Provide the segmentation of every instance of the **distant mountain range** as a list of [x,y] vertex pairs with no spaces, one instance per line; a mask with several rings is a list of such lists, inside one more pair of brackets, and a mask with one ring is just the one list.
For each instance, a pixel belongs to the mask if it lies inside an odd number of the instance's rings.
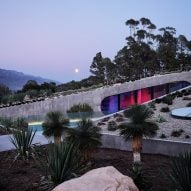
[[7,86],[12,90],[17,90],[22,89],[23,85],[29,80],[35,80],[38,84],[42,84],[44,82],[51,82],[60,83],[53,80],[47,79],[43,79],[45,78],[29,75],[25,74],[21,72],[13,71],[15,70],[10,70],[0,69],[0,84],[3,84]]

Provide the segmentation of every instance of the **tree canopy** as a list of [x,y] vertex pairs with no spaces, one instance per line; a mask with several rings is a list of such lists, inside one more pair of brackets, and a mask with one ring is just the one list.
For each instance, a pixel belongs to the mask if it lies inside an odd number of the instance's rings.
[[[125,22],[126,25],[129,29],[129,34],[126,38],[126,45],[119,50],[115,56],[113,61],[109,58],[103,58],[101,52],[97,53],[93,60],[92,64],[90,67],[90,72],[97,77],[102,79],[103,83],[105,80],[109,83],[122,82],[126,81],[139,79],[144,77],[151,76],[157,73],[166,72],[187,70],[191,70],[191,42],[183,35],[176,36],[176,29],[169,26],[157,29],[157,26],[151,22],[148,18],[143,18],[140,18],[140,20],[130,19]],[[107,72],[109,77],[106,76]]]

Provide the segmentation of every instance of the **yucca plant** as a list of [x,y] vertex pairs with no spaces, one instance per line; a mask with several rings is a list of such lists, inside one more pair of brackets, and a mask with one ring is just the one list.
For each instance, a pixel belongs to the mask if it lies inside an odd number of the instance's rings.
[[179,154],[177,157],[173,157],[172,160],[171,167],[171,171],[168,177],[169,177],[173,184],[174,185],[177,187],[175,188],[179,190],[177,191],[191,191],[191,152],[187,152],[183,154]]
[[28,159],[31,154],[32,150],[32,142],[34,138],[36,131],[34,133],[33,131],[28,129],[27,131],[23,130],[13,130],[13,133],[11,137],[10,138],[11,143],[14,145],[17,151],[17,155],[15,159],[18,159],[16,158],[20,157],[24,160]]
[[81,155],[80,153],[77,145],[73,143],[69,142],[60,142],[62,143],[48,145],[47,151],[43,157],[39,153],[35,153],[35,157],[38,164],[44,175],[44,180],[41,184],[41,188],[45,189],[46,190],[50,190],[57,185],[76,176],[76,174],[80,172],[83,167],[80,162],[81,160]]

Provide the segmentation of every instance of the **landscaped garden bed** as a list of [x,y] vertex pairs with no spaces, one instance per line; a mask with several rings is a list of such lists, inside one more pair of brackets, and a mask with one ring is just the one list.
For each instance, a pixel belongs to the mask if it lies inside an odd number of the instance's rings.
[[[0,190],[13,191],[39,191],[39,184],[42,176],[43,176],[36,163],[32,158],[27,161],[17,160],[13,163],[16,153],[12,151],[7,152],[1,152],[0,155],[1,160],[0,161]],[[169,166],[171,160],[168,156],[158,155],[142,154],[142,165],[144,171],[149,178],[149,182],[154,186],[149,190],[156,191],[161,191],[167,188],[169,189],[171,185],[169,180],[165,178],[165,172],[167,173],[170,171]],[[132,153],[130,152],[111,149],[99,149],[93,153],[91,160],[91,165],[84,171],[88,171],[91,169],[108,166],[113,166],[119,170],[119,171],[125,175],[130,175],[130,170],[132,166]]]

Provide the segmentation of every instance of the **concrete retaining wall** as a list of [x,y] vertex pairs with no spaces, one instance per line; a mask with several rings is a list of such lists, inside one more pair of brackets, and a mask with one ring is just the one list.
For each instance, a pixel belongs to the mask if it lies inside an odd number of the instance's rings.
[[[191,143],[185,142],[179,142],[163,140],[148,139],[144,139],[143,142],[143,148],[142,153],[157,154],[162,154],[170,156],[177,155],[186,151],[191,151]],[[131,141],[125,142],[123,138],[123,137],[115,135],[103,134],[102,137],[102,147],[105,148],[110,148],[117,149],[121,150],[132,151]]]
[[21,117],[21,116],[26,117],[33,115],[45,115],[48,111],[59,110],[65,113],[71,107],[75,104],[83,103],[87,103],[93,108],[95,112],[101,112],[101,107],[100,109],[101,102],[104,98],[109,96],[139,89],[158,85],[178,81],[186,81],[191,83],[191,71],[187,72],[175,73],[170,74],[160,75],[146,78],[132,82],[125,83],[121,84],[116,84],[112,86],[99,88],[90,91],[84,92],[63,96],[51,98],[47,99],[47,100],[30,103],[3,108],[0,109],[0,116]]

